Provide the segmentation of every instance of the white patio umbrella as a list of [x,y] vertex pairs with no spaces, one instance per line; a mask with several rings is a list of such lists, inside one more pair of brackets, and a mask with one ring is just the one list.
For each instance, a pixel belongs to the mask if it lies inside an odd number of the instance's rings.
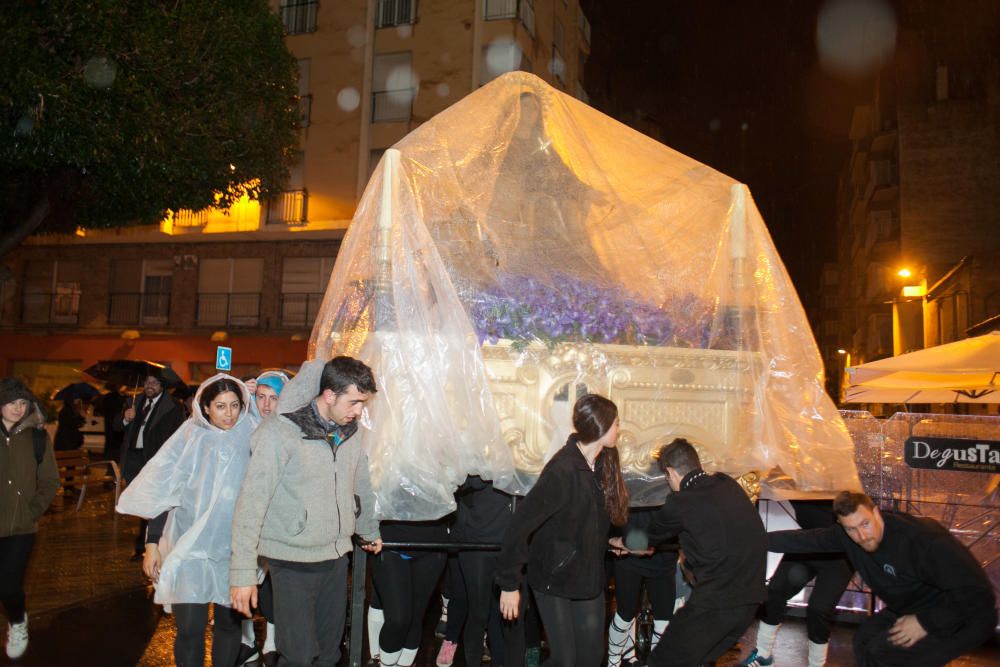
[[1000,330],[991,333],[872,362],[848,369],[851,380],[846,392],[846,403],[1000,403]]

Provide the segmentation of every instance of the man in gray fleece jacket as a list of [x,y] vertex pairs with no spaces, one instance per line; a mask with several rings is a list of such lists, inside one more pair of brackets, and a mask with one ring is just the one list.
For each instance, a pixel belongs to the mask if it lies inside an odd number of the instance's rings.
[[281,393],[278,417],[265,420],[251,438],[252,455],[233,518],[230,578],[232,606],[249,617],[256,603],[258,555],[266,560],[271,573],[274,595],[276,646],[283,666],[333,666],[338,662],[346,615],[348,554],[352,551],[351,536],[356,533],[369,542],[365,549],[377,554],[381,549],[367,458],[355,433],[366,401],[376,390],[373,374],[366,364],[349,357],[337,357],[326,363],[309,361]]

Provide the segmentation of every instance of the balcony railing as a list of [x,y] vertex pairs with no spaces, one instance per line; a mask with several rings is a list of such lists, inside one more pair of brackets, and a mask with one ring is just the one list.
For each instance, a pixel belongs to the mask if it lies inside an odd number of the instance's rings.
[[535,15],[532,0],[520,0],[519,8],[521,20],[529,34],[533,37],[535,36]]
[[280,319],[281,325],[286,327],[305,326],[311,326],[316,319],[324,295],[321,291],[317,293],[285,293],[281,294],[280,313]]
[[311,114],[312,94],[300,96],[298,100],[299,124],[300,128],[305,128],[310,126],[311,120]]
[[286,35],[292,35],[312,32],[316,30],[316,20],[318,5],[318,0],[285,0],[280,7],[280,12]]
[[257,327],[260,320],[260,293],[199,293],[197,307],[197,326]]
[[585,43],[588,47],[591,43],[591,26],[589,21],[581,8],[578,12],[578,27]]
[[412,107],[415,91],[411,88],[404,88],[387,91],[378,91],[373,93],[372,114],[372,122],[404,122],[410,120],[412,113]]
[[534,38],[535,34],[535,15],[532,0],[485,0],[484,7],[484,20],[499,20],[520,18],[526,29]]
[[78,324],[80,292],[49,293],[25,292],[22,297],[21,323],[26,324]]
[[485,0],[484,7],[486,20],[495,20],[517,18],[518,0]]
[[202,209],[198,211],[194,211],[187,209],[183,209],[174,212],[172,220],[175,226],[184,227],[201,227],[207,225],[209,214],[209,209]]
[[150,292],[146,293],[134,292],[125,293],[110,293],[109,298],[108,316],[107,320],[109,325],[165,325],[169,322],[171,295],[167,292]]
[[416,0],[379,0],[376,12],[376,27],[381,28],[402,25],[407,25],[415,23],[416,15]]
[[307,221],[307,210],[308,192],[304,189],[284,191],[280,193],[275,197],[269,200],[267,204],[267,224],[301,224]]
[[553,74],[559,82],[565,84],[566,66],[565,61],[557,46],[553,43],[553,50],[551,66],[551,70]]

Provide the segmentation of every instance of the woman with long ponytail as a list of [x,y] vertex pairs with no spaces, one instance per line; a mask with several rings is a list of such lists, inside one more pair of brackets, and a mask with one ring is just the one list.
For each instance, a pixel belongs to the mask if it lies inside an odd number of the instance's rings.
[[503,617],[512,621],[521,613],[523,568],[527,564],[527,582],[533,592],[549,642],[550,656],[546,664],[555,667],[598,667],[604,658],[605,585],[604,560],[611,523],[622,527],[628,518],[628,498],[616,449],[619,431],[618,410],[614,403],[601,396],[589,394],[578,399],[573,412],[574,433],[545,466],[536,484],[518,506],[499,557],[497,582],[501,590],[500,606]]

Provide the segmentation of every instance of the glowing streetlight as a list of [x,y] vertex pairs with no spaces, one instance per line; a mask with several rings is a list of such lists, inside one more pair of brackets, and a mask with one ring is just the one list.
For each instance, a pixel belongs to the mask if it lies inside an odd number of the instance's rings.
[[901,268],[897,273],[898,276],[904,278],[910,278],[912,275],[912,271],[907,268]]
[[842,349],[838,349],[837,352],[840,355],[846,355],[847,353],[847,351],[846,350],[841,348]]

